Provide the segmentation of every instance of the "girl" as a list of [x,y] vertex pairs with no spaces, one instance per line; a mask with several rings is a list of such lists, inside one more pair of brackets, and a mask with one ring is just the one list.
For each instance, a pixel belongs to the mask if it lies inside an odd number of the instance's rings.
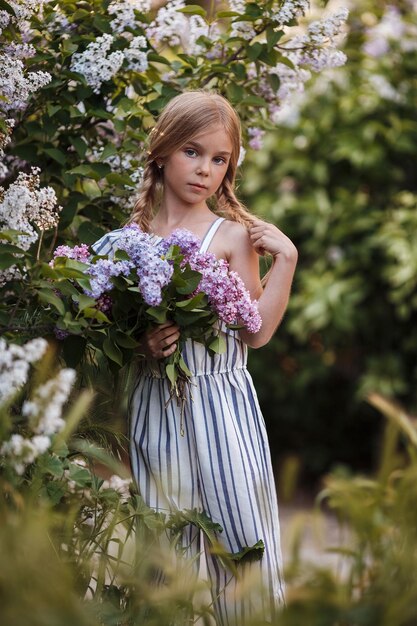
[[[261,610],[266,619],[272,619],[277,606],[283,603],[283,590],[277,502],[265,426],[251,378],[246,368],[247,346],[261,347],[270,340],[281,320],[287,305],[298,253],[291,241],[275,226],[254,218],[239,202],[233,192],[241,140],[239,119],[230,104],[218,94],[194,91],[177,96],[165,108],[151,134],[141,191],[131,219],[154,236],[155,246],[177,228],[187,229],[201,238],[201,251],[209,250],[219,258],[224,258],[243,280],[252,297],[258,301],[263,326],[256,334],[222,328],[227,347],[223,354],[213,356],[198,342],[187,340],[182,354],[193,375],[192,398],[185,405],[184,436],[180,435],[180,411],[175,402],[169,402],[169,385],[160,360],[174,353],[181,331],[174,323],[165,323],[143,334],[142,346],[145,359],[133,393],[130,421],[130,450],[133,475],[143,498],[149,506],[160,511],[192,509],[203,511],[224,529],[218,538],[227,552],[237,552],[263,539],[265,549],[261,560],[250,565],[251,575],[257,575],[266,593],[240,596],[237,579],[221,566],[218,559],[207,550],[207,567],[218,625],[244,624],[253,612]],[[117,248],[118,231],[113,231],[94,245],[95,251],[103,255]],[[259,255],[272,254],[273,264],[263,287],[259,275]],[[202,548],[198,533],[190,527],[187,532],[187,541],[198,553]]]

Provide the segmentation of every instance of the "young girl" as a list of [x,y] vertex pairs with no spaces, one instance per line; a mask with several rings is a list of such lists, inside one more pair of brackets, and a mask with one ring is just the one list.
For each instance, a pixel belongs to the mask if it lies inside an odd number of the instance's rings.
[[[247,346],[261,347],[270,340],[281,320],[287,305],[298,253],[291,241],[275,226],[257,219],[242,207],[233,192],[241,140],[239,119],[230,104],[218,94],[195,91],[177,96],[166,106],[151,134],[141,191],[131,219],[154,236],[155,246],[177,228],[187,229],[202,239],[200,248],[228,261],[230,268],[239,274],[253,298],[258,300],[263,327],[255,334],[221,327],[227,346],[223,354],[210,355],[199,342],[187,340],[182,354],[192,374],[192,399],[185,404],[184,437],[180,433],[180,407],[169,401],[169,385],[160,361],[175,351],[181,330],[173,323],[165,323],[145,333],[142,339],[142,351],[146,356],[133,393],[130,423],[130,450],[133,475],[143,498],[149,506],[160,511],[192,509],[203,511],[224,529],[218,538],[227,552],[238,552],[262,539],[266,547],[261,560],[250,565],[251,573],[261,580],[265,593],[240,595],[237,579],[207,550],[207,567],[218,625],[243,624],[253,611],[262,611],[266,619],[272,619],[276,608],[283,603],[283,589],[277,501],[265,426],[251,378],[246,368]],[[116,250],[119,231],[112,231],[95,244],[96,253],[106,254]],[[272,254],[273,264],[264,287],[260,282],[258,255]],[[201,548],[199,534],[190,527],[187,538],[198,554]]]

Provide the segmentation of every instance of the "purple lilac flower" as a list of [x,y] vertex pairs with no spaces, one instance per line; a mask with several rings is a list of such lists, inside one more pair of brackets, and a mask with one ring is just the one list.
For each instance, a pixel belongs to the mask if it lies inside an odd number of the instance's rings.
[[189,262],[194,256],[198,254],[201,244],[201,240],[188,230],[182,229],[175,229],[168,238],[162,240],[159,246],[159,250],[162,250],[163,254],[167,252],[170,246],[174,245],[179,247],[184,257],[184,263]]
[[66,339],[70,334],[68,331],[60,329],[56,327],[55,326],[54,331],[55,337],[60,341],[62,341]]
[[54,258],[59,257],[65,257],[87,263],[91,257],[91,253],[88,246],[86,244],[82,244],[72,248],[66,245],[62,245],[57,247],[53,254]]
[[113,290],[113,285],[110,278],[121,275],[128,276],[133,266],[133,264],[129,261],[115,261],[104,259],[100,259],[95,263],[90,266],[89,271],[91,290],[85,290],[86,294],[97,299],[104,293]]
[[99,310],[104,313],[110,311],[113,302],[111,297],[107,294],[102,294],[97,300],[96,305],[98,309]]
[[139,287],[146,303],[151,306],[156,306],[160,304],[162,299],[161,289],[168,284],[171,278],[173,271],[172,265],[166,260],[161,258],[161,253],[160,248],[154,245],[152,236],[143,232],[137,224],[133,224],[123,228],[123,231],[117,242],[117,246],[120,250],[124,250],[129,256],[133,263],[139,279]]
[[258,150],[262,149],[263,145],[263,138],[265,131],[257,127],[248,128],[248,133],[250,138],[249,142],[249,146],[254,150]]
[[[250,295],[243,282],[237,273],[229,270],[228,262],[223,259],[215,259],[214,255],[199,255],[207,257],[202,259],[199,269],[202,272],[203,276],[198,289],[206,293],[210,303],[214,310],[218,315],[220,319],[226,323],[236,323],[240,318],[249,332],[254,333],[260,329],[262,322],[257,306],[257,302],[251,300]],[[213,264],[213,258],[216,260]]]

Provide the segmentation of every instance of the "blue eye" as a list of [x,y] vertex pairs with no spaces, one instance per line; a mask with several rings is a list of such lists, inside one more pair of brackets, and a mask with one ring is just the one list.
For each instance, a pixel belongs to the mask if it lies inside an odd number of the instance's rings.
[[186,155],[192,157],[196,155],[197,154],[196,150],[191,148],[188,148],[184,150],[184,151]]

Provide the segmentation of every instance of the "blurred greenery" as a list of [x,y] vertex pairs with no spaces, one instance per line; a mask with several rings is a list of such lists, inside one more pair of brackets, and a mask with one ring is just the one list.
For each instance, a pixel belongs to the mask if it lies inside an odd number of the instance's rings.
[[[329,75],[317,77],[283,117],[278,129],[269,133],[262,151],[248,155],[241,186],[246,204],[258,214],[276,223],[298,245],[299,262],[288,312],[276,336],[265,349],[250,355],[250,364],[267,421],[275,455],[299,454],[306,478],[313,480],[338,463],[357,468],[369,468],[375,463],[381,432],[379,417],[362,399],[371,389],[399,399],[413,410],[417,408],[417,316],[417,181],[414,168],[417,151],[416,81],[415,8],[408,2],[387,3],[362,0],[352,7],[349,32],[344,47],[349,62]],[[371,56],[369,47],[378,35],[387,50],[379,56]]]

